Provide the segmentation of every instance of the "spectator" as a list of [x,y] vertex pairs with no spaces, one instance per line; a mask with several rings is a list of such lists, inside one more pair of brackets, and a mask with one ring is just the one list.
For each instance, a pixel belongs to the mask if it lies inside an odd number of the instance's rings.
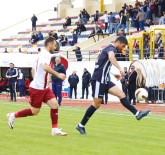
[[90,82],[91,78],[91,75],[85,67],[83,71],[82,82],[82,95],[81,99],[84,99],[85,89],[86,91],[86,99],[88,99],[89,91]]
[[95,15],[94,13],[94,22],[97,26],[98,25],[99,15],[99,11],[97,10]]
[[18,73],[18,71],[15,67],[14,69],[14,64],[12,63],[10,63],[10,67],[7,71],[6,73],[6,77],[8,78],[9,87],[10,91],[10,101],[12,101],[16,102],[16,85]]
[[69,16],[66,18],[66,22],[63,24],[63,28],[66,29],[68,27],[66,26],[71,26],[71,18]]
[[36,31],[36,23],[38,19],[37,18],[34,13],[32,19],[31,17],[32,25],[32,31]]
[[98,28],[97,32],[95,33],[98,34],[103,34],[103,32],[101,28]]
[[125,32],[126,22],[126,16],[124,16],[124,12],[121,12],[120,21],[118,27],[117,25],[116,33],[118,33],[118,32],[121,27]]
[[129,33],[129,29],[130,21],[130,15],[129,10],[126,10],[126,29],[127,33]]
[[145,59],[148,59],[150,55],[150,48],[149,41],[147,37],[145,37],[144,40],[144,55]]
[[118,32],[119,37],[120,36],[122,36],[126,37],[126,35],[122,29]]
[[163,34],[159,33],[158,34],[156,37],[155,44],[155,48],[159,48],[162,42],[162,35]]
[[124,75],[120,81],[122,85],[122,89],[126,96],[127,98],[128,96],[128,86],[127,88],[128,74],[127,67],[124,67]]
[[136,73],[135,68],[136,67],[132,66],[131,66],[130,70],[131,68],[130,74],[129,74],[127,83],[128,87],[129,101],[131,102],[133,98],[133,105],[136,105],[135,90],[136,92],[136,85],[137,71]]
[[38,33],[38,41],[44,40],[43,34],[42,34],[40,30]]
[[152,25],[154,25],[154,23],[151,19],[147,19],[145,25],[145,26],[150,27]]
[[144,13],[140,10],[139,10],[136,18],[138,19],[139,23],[140,30],[143,31],[144,29],[144,25],[145,17]]
[[77,43],[78,39],[77,33],[76,35],[74,31],[71,33],[73,33],[72,38],[71,42],[70,40],[69,42],[71,46],[73,46]]
[[105,28],[105,32],[104,30],[105,34],[108,28],[108,23],[109,19],[108,21],[109,17],[108,13],[109,12],[105,11],[104,18]]
[[3,80],[1,76],[0,78],[0,95],[2,93],[3,89]]
[[137,74],[136,83],[136,89],[141,88],[145,88],[146,86],[146,80],[140,68],[137,68],[136,70]]
[[23,71],[20,69],[19,70],[18,82],[18,86],[21,99],[23,97],[25,97],[25,83]]
[[80,22],[77,24],[77,28],[75,30],[77,35],[81,35],[81,31],[82,32],[86,31],[86,27],[84,26],[82,22]]
[[94,36],[95,36],[95,29],[93,27],[92,30],[88,38],[88,39]]
[[88,12],[84,9],[83,10],[85,13],[85,17],[87,21],[90,19],[90,16]]
[[134,17],[134,20],[133,18],[135,26],[138,32],[139,30],[139,19],[136,17],[138,16]]
[[112,34],[113,32],[113,27],[115,19],[111,11],[108,18],[109,28],[109,34]]
[[77,86],[79,82],[79,78],[76,74],[76,71],[74,71],[73,70],[72,75],[69,76],[68,81],[70,85],[70,97],[72,100],[72,94],[74,88],[75,99],[77,99]]
[[83,10],[84,11],[80,10],[80,12],[79,16],[80,20],[82,23],[82,24],[86,24],[86,22],[85,11]]
[[22,52],[21,48],[18,49],[19,53],[23,53]]
[[38,39],[38,35],[33,32],[31,36],[30,43],[33,44],[37,43]]
[[6,85],[7,81],[1,77],[0,78],[0,94],[4,91],[6,91]]
[[58,35],[55,31],[55,33],[52,31],[50,31],[48,35],[54,37],[56,41],[57,39],[58,41]]
[[[58,99],[58,104],[61,105],[62,99],[62,83],[63,81],[57,77],[53,75],[51,76],[52,84],[52,90],[55,95]],[[66,70],[64,66],[61,62],[61,58],[60,57],[56,57],[55,60],[55,64],[53,68],[56,72],[65,74],[66,76]]]
[[159,25],[165,25],[165,12],[164,10],[163,15],[160,19],[159,21]]
[[7,50],[7,48],[4,49],[6,50],[2,53],[9,53]]
[[63,34],[61,34],[59,42],[60,42],[61,46],[65,46],[66,44],[67,42],[68,44],[68,40],[67,36],[66,36]]
[[164,59],[164,55],[165,51],[163,46],[164,46],[162,42],[158,50],[158,59]]
[[82,56],[80,47],[76,46],[75,47],[73,51],[75,52],[75,53],[77,60],[78,61],[82,61]]

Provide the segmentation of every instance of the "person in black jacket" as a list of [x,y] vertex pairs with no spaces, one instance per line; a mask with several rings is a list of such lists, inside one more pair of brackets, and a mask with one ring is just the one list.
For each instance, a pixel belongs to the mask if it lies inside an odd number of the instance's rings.
[[31,17],[32,25],[32,31],[36,31],[36,23],[38,19],[37,18],[34,13],[32,19]]
[[72,100],[72,94],[74,88],[75,99],[77,99],[77,85],[79,82],[79,78],[76,74],[76,71],[73,71],[72,75],[69,76],[68,81],[70,85],[70,97]]
[[97,10],[95,15],[94,13],[94,20],[95,24],[97,24],[99,19],[99,11]]
[[10,63],[10,68],[7,70],[6,75],[7,79],[8,77],[8,81],[10,92],[10,101],[12,101],[16,102],[16,84],[18,75],[18,71],[15,67],[14,69],[14,64],[12,63]]
[[55,38],[55,40],[59,40],[57,39],[59,38],[57,33],[52,31],[51,31],[47,34],[50,36]]
[[83,23],[82,25],[82,22],[79,22],[77,25],[77,28],[75,30],[77,35],[81,35],[81,31],[82,32],[86,31],[86,28]]
[[131,66],[131,70],[129,75],[127,85],[128,83],[128,87],[129,101],[131,102],[133,98],[133,105],[136,105],[135,90],[136,92],[136,84],[137,72],[135,71],[135,67],[133,66]]
[[82,61],[82,56],[80,47],[76,46],[75,45],[75,50],[74,48],[73,53],[74,51],[77,59],[77,61]]
[[124,75],[122,79],[120,81],[122,85],[122,89],[126,96],[127,98],[128,94],[128,90],[127,86],[128,76],[127,67],[124,67]]
[[89,89],[88,89],[90,85],[91,75],[85,67],[83,71],[84,72],[82,78],[82,95],[81,99],[84,99],[84,94],[86,89],[86,99],[88,99]]
[[120,21],[120,22],[116,29],[116,32],[117,34],[120,28],[125,32],[126,24],[126,16],[124,16],[124,12],[121,12]]
[[[63,81],[57,77],[53,75],[51,76],[52,84],[52,90],[56,97],[57,99],[58,97],[58,104],[61,105],[62,99],[62,83]],[[61,58],[60,57],[56,57],[55,60],[55,64],[53,68],[56,72],[65,74],[66,76],[66,70],[64,66],[61,62]]]
[[66,18],[66,22],[63,24],[63,28],[66,29],[68,27],[66,26],[71,26],[71,18],[69,16]]

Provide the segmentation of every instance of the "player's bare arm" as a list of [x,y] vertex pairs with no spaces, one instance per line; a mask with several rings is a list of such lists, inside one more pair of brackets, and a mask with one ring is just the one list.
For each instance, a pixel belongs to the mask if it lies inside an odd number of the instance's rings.
[[53,70],[49,65],[45,64],[44,63],[43,68],[44,70],[49,73],[54,75],[63,80],[65,80],[66,76],[65,74],[61,73],[59,73]]

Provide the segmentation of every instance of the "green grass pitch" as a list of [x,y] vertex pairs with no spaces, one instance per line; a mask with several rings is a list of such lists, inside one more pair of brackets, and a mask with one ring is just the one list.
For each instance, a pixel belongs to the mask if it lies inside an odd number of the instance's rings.
[[96,112],[87,125],[86,128],[88,134],[84,136],[79,134],[75,129],[76,124],[80,121],[86,109],[67,107],[61,107],[59,111],[59,127],[63,128],[63,132],[64,131],[68,132],[68,136],[64,137],[54,136],[53,138],[50,134],[51,125],[50,121],[49,112],[49,108],[44,105],[39,115],[34,117],[22,118],[16,120],[15,124],[15,128],[12,130],[8,128],[7,124],[6,113],[19,110],[24,108],[28,108],[29,106],[25,104],[17,103],[11,103],[4,101],[0,101],[0,155],[165,155],[165,116],[155,115],[151,115],[147,118],[140,121],[136,121],[136,120],[131,114],[126,112],[100,111]]

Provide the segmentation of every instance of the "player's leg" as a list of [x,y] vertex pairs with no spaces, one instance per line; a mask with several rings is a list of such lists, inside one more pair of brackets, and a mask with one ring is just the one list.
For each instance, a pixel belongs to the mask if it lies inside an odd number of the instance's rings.
[[83,118],[79,124],[77,125],[76,129],[82,134],[86,134],[85,127],[85,126],[91,117],[100,106],[102,102],[105,91],[105,86],[101,84],[101,83],[97,81],[93,81],[92,84],[92,95],[94,99],[93,98],[93,103],[87,110]]
[[85,87],[83,83],[82,86],[82,95],[81,99],[84,99],[84,95]]
[[30,102],[29,102],[31,106],[31,108],[21,110],[21,111],[10,113],[7,114],[9,128],[10,127],[12,130],[14,126],[14,122],[16,118],[20,118],[24,117],[37,115],[39,112],[43,101],[44,91],[40,90],[32,89],[34,88],[29,88],[30,96]]
[[12,88],[13,94],[14,102],[16,102],[16,82],[15,82],[13,83],[12,84]]
[[10,101],[13,101],[13,91],[11,83],[9,86],[10,94]]
[[86,86],[86,99],[88,99],[89,90],[89,86],[87,84]]
[[24,109],[20,111],[12,113],[8,113],[7,116],[8,120],[8,124],[11,130],[12,129],[14,128],[14,122],[16,118],[26,117],[29,116],[33,116],[38,114],[40,110],[40,108],[36,108],[32,107],[28,109]]
[[129,100],[130,104],[132,100],[132,93],[129,87],[128,90]]
[[77,99],[77,85],[75,86],[74,87],[75,99]]
[[61,107],[62,97],[62,82],[57,82],[56,89],[57,89],[58,103]]
[[145,116],[149,114],[150,110],[147,110],[143,112],[139,112],[134,106],[132,106],[126,97],[123,91],[116,86],[111,82],[109,86],[110,87],[108,92],[113,95],[118,97],[120,100],[120,101],[125,108],[126,108],[135,115],[138,120],[139,120]]
[[73,87],[74,86],[70,86],[70,99],[72,99]]
[[133,89],[135,90],[132,90],[132,95],[133,101],[133,105],[136,105],[136,101],[135,92],[137,90]]
[[51,91],[52,90],[48,90],[47,94],[46,95],[44,100],[46,100],[43,102],[47,103],[47,104],[50,108],[50,114],[52,125],[52,130],[51,134],[54,135],[65,136],[68,134],[64,132],[63,132],[59,129],[58,128],[58,107],[59,107],[58,103],[56,99]]

